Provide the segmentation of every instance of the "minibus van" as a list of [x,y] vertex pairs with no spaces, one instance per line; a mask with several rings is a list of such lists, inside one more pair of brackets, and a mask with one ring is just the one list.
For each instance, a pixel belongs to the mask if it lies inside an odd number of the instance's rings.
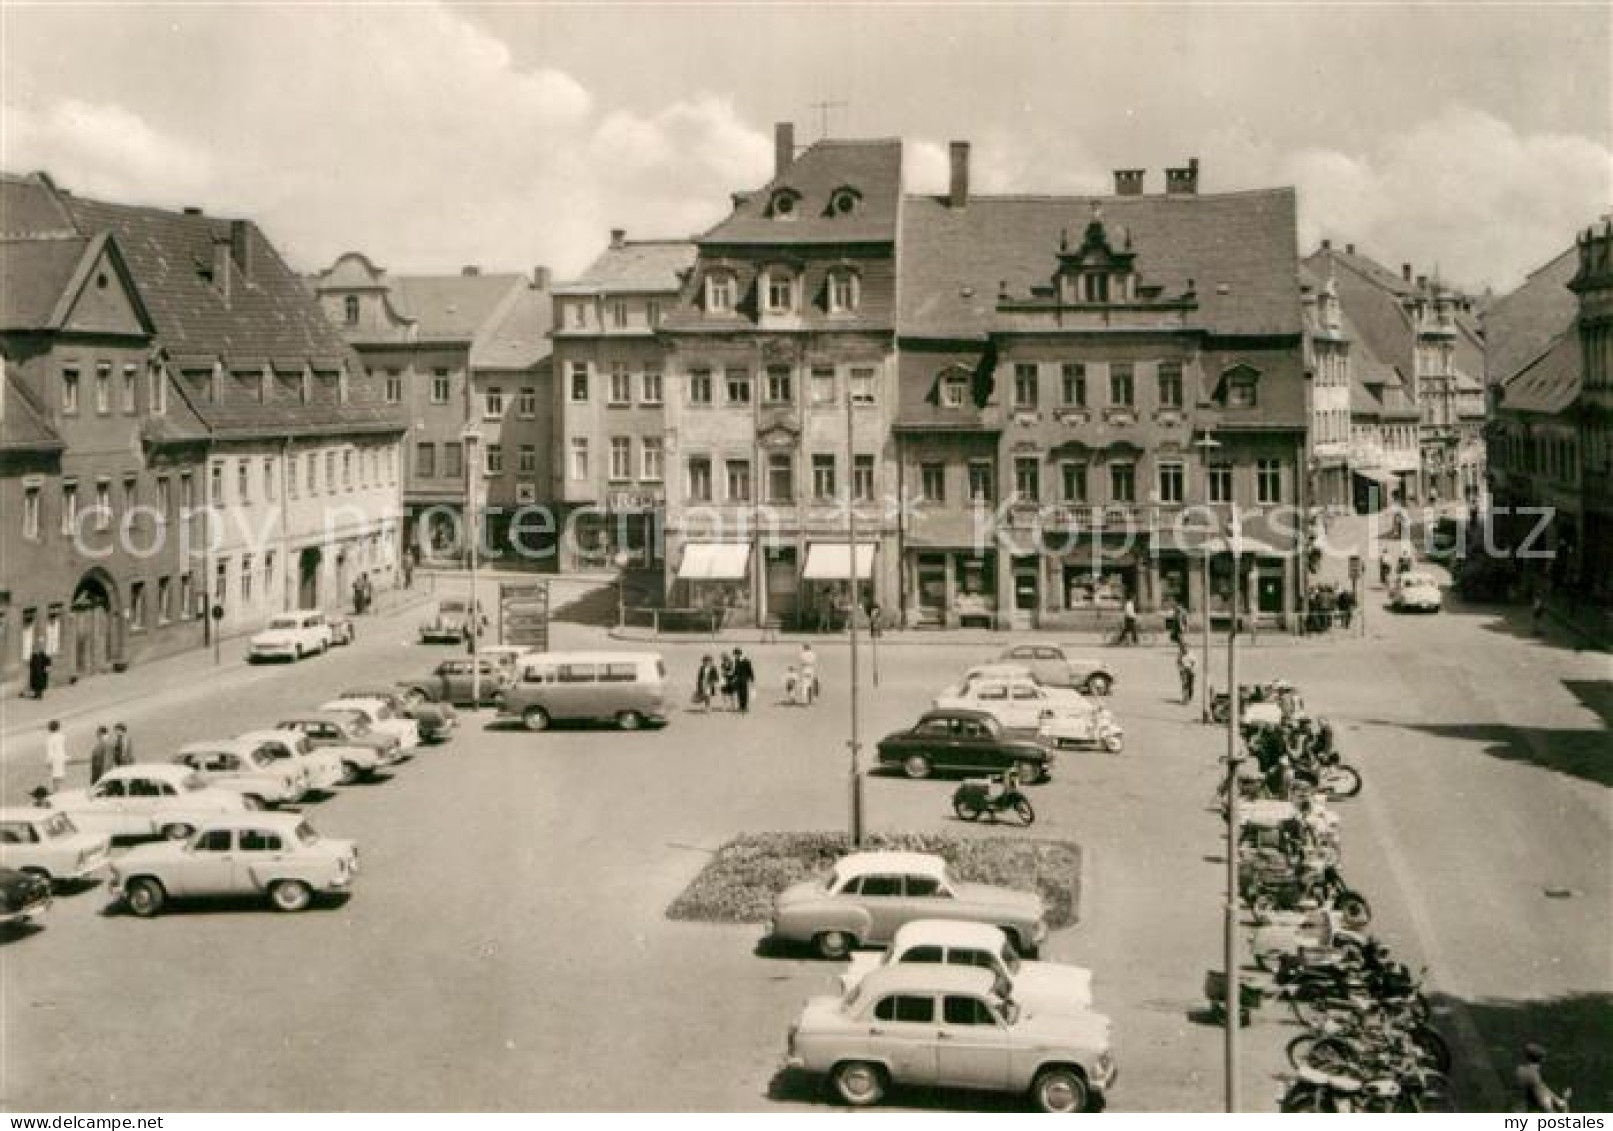
[[608,652],[549,652],[526,655],[518,660],[515,681],[504,691],[499,714],[518,717],[529,730],[542,731],[555,721],[612,722],[624,730],[636,730],[647,724],[663,724],[667,721],[666,670],[661,656],[654,653]]

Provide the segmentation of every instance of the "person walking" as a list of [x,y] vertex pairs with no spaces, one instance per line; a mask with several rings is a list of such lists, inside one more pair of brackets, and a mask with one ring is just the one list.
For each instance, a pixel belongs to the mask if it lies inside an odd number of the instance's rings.
[[802,688],[803,703],[809,706],[815,703],[818,693],[817,656],[809,643],[803,643],[798,658],[798,667]]
[[1122,628],[1117,643],[1139,644],[1137,611],[1133,597],[1128,593],[1125,599],[1122,612],[1123,620]]
[[702,657],[697,673],[695,688],[692,700],[693,705],[704,712],[709,712],[712,697],[716,689],[717,676],[712,657],[707,654]]
[[735,696],[734,659],[727,653],[721,653],[719,659],[718,668],[720,692],[724,709],[729,710],[734,709]]
[[33,698],[42,700],[48,687],[51,668],[53,662],[42,643],[36,645],[28,660],[29,676],[29,685]]
[[112,738],[106,726],[102,725],[97,728],[96,738],[92,750],[90,761],[90,783],[92,787],[112,767],[114,751]]
[[755,672],[750,660],[740,649],[736,648],[733,653],[733,678],[735,699],[740,713],[748,713],[748,708],[751,688],[755,681]]
[[113,735],[112,760],[113,767],[124,766],[133,764],[134,760],[132,737],[123,721],[115,724]]
[[1189,705],[1193,700],[1196,681],[1196,662],[1190,650],[1184,644],[1179,646],[1177,664],[1179,677],[1182,690],[1182,702]]
[[48,723],[45,747],[46,766],[50,781],[49,787],[52,794],[58,793],[64,788],[68,758],[65,738],[59,720],[52,720]]

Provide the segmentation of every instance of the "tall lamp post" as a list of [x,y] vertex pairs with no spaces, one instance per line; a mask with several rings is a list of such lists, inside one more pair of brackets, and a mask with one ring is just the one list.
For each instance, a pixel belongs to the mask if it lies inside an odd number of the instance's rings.
[[480,651],[481,619],[478,598],[478,568],[480,529],[477,483],[479,476],[481,455],[478,451],[481,434],[473,428],[466,428],[461,435],[465,452],[466,484],[465,512],[469,543],[470,592],[468,618],[471,634],[472,709],[481,707],[479,655]]
[[850,591],[848,618],[850,662],[849,814],[849,833],[852,847],[860,847],[863,839],[863,789],[860,771],[860,690],[858,637],[856,612],[859,600],[858,556],[854,477],[855,473],[853,391],[849,376],[846,386],[846,437],[848,568]]
[[[1210,679],[1211,641],[1211,618],[1210,599],[1211,595],[1210,546],[1207,542],[1204,548],[1202,563],[1202,658],[1200,687],[1201,709],[1201,720],[1205,725],[1212,722]],[[1199,439],[1193,441],[1193,446],[1199,450],[1205,471],[1205,481],[1208,486],[1211,453],[1221,447],[1206,427]]]
[[1224,925],[1224,961],[1227,989],[1225,1005],[1225,1106],[1228,1113],[1239,1112],[1239,1053],[1241,998],[1239,959],[1239,850],[1241,820],[1239,791],[1241,698],[1238,685],[1237,650],[1239,599],[1239,565],[1240,533],[1234,524],[1228,539],[1232,563],[1231,615],[1232,622],[1228,637],[1227,795],[1226,894]]

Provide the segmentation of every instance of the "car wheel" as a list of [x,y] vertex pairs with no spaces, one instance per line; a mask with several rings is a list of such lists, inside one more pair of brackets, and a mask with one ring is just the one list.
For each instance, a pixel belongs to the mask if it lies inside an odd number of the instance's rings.
[[960,797],[953,801],[954,812],[961,819],[967,821],[975,821],[979,819],[983,811],[981,807],[968,798]]
[[855,944],[855,939],[847,932],[835,930],[820,933],[814,937],[814,949],[819,956],[826,959],[837,960],[847,956]]
[[45,882],[53,887],[55,886],[55,881],[49,872],[45,869],[37,867],[25,867],[18,870],[24,874]]
[[1349,930],[1360,931],[1370,925],[1372,914],[1370,906],[1365,897],[1350,891],[1344,891],[1334,900],[1334,908],[1341,916],[1344,924]]
[[903,762],[903,770],[910,779],[923,779],[929,777],[932,772],[932,763],[927,756],[920,754],[913,754],[906,757]]
[[1087,681],[1089,693],[1098,696],[1109,696],[1112,686],[1112,679],[1107,674],[1093,674]]
[[180,822],[163,825],[161,832],[164,837],[171,840],[181,840],[188,839],[194,832],[193,826]]
[[275,909],[284,912],[296,912],[306,909],[312,901],[312,891],[305,882],[293,880],[287,880],[274,883],[269,890],[269,898]]
[[1024,826],[1031,826],[1035,820],[1035,812],[1028,799],[1020,798],[1014,805],[1014,811]]
[[533,706],[526,709],[522,715],[523,724],[529,731],[543,731],[549,728],[551,718],[543,708]]
[[147,876],[129,880],[125,888],[125,901],[130,911],[138,917],[152,917],[159,913],[166,902],[166,893],[160,882]]
[[843,1102],[854,1107],[868,1107],[878,1104],[884,1096],[887,1085],[886,1073],[882,1066],[870,1062],[850,1061],[836,1065],[831,1075],[831,1081],[834,1091]]
[[1088,1090],[1084,1080],[1075,1069],[1061,1066],[1043,1069],[1036,1077],[1032,1087],[1032,1097],[1038,1110],[1045,1113],[1078,1113],[1084,1111],[1088,1104]]
[[625,711],[618,714],[616,722],[619,728],[624,731],[637,731],[643,726],[643,716],[635,711]]
[[361,774],[360,766],[344,760],[339,781],[341,785],[350,785],[357,781]]
[[1043,771],[1041,764],[1029,761],[1019,761],[1015,767],[1021,782],[1026,785],[1036,784],[1042,779]]

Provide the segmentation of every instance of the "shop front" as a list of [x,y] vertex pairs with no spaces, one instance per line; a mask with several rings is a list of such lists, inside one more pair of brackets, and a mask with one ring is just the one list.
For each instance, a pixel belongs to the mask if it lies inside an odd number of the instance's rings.
[[[877,543],[860,543],[854,548],[846,541],[813,541],[807,544],[804,565],[802,569],[798,616],[803,627],[809,625],[819,631],[839,631],[844,628],[852,607],[866,609],[879,602],[875,577]],[[852,595],[852,577],[856,577],[856,597]]]
[[909,551],[911,592],[915,595],[908,617],[911,627],[950,628],[996,628],[998,615],[997,558],[995,550],[968,550],[932,548]]
[[751,561],[752,543],[688,542],[683,547],[673,586],[672,605],[676,609],[701,613],[714,618],[719,625],[746,623],[752,619],[753,597]]

